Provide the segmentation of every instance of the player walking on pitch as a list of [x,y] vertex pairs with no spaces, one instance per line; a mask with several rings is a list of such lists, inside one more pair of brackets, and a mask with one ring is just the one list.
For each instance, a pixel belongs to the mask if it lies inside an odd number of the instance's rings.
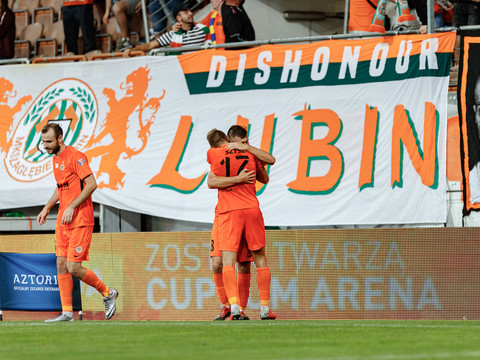
[[94,223],[93,207],[91,195],[97,186],[96,181],[84,154],[70,146],[66,146],[63,142],[63,132],[61,127],[54,123],[49,123],[42,129],[41,136],[44,147],[48,154],[53,154],[53,169],[57,187],[53,194],[37,217],[37,222],[41,225],[46,224],[46,218],[53,206],[58,202],[60,203],[55,230],[55,244],[57,260],[57,273],[62,309],[62,313],[52,319],[44,320],[48,322],[73,321],[73,309],[72,300],[73,282],[72,275],[87,284],[93,287],[102,294],[105,306],[105,319],[110,319],[115,313],[118,293],[116,289],[107,287],[92,271],[82,266],[82,261],[89,261],[89,253]]

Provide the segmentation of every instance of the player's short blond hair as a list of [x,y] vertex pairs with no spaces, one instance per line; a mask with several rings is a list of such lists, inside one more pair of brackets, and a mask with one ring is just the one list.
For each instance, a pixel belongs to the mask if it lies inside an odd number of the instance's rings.
[[226,135],[223,131],[216,129],[211,129],[207,134],[207,140],[209,143],[211,147],[219,147],[221,143],[228,142],[228,139]]

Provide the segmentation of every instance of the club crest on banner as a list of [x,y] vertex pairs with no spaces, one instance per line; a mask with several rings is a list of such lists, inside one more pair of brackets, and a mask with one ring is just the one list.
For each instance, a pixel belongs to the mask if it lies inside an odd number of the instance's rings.
[[10,148],[4,161],[9,175],[17,181],[28,182],[36,181],[50,174],[53,169],[50,157],[43,147],[41,140],[41,130],[47,123],[52,122],[58,123],[62,127],[64,134],[64,143],[79,150],[83,149],[92,135],[98,120],[98,104],[94,93],[87,84],[78,79],[63,79],[47,87],[36,99],[21,119],[12,137]]

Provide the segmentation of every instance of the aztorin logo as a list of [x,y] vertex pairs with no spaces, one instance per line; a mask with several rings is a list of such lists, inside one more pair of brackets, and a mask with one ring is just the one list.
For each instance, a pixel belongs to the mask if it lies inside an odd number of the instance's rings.
[[92,135],[98,120],[98,105],[96,97],[87,84],[78,79],[63,79],[47,87],[33,103],[20,121],[13,135],[10,148],[4,161],[9,175],[16,180],[26,182],[36,181],[46,176],[52,172],[52,162],[50,157],[43,147],[41,141],[41,130],[48,122],[56,122],[62,127],[64,134],[64,143],[74,147],[79,150],[83,149]]

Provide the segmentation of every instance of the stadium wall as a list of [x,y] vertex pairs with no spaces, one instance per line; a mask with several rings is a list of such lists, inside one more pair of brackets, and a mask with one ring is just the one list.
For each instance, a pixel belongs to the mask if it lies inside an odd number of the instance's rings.
[[[267,252],[272,273],[271,304],[279,319],[480,319],[479,297],[480,291],[479,233],[477,228],[419,228],[415,229],[359,229],[267,231]],[[132,233],[94,234],[89,261],[86,266],[97,273],[106,283],[117,288],[120,294],[115,320],[211,320],[218,311],[219,306],[212,277],[209,256],[210,232],[169,232],[165,233]],[[0,252],[35,253],[54,252],[54,235],[34,235],[30,236],[0,236]],[[100,320],[104,318],[103,303],[98,293],[82,283],[83,319]],[[246,312],[253,319],[257,318],[259,301],[254,270],[252,274],[251,297]],[[3,313],[4,320],[47,319],[46,313],[8,312]]]

